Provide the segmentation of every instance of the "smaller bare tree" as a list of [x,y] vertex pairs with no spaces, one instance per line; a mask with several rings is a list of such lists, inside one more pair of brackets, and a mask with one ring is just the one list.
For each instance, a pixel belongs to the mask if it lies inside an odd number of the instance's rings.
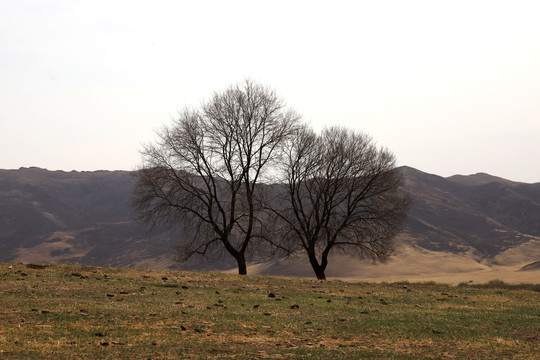
[[224,251],[235,258],[240,274],[247,274],[246,256],[257,247],[253,243],[258,237],[262,237],[258,203],[255,199],[258,191],[257,184],[265,178],[268,165],[275,159],[285,141],[294,132],[298,119],[296,113],[286,108],[283,101],[271,90],[249,80],[216,94],[198,110],[184,110],[174,124],[158,133],[159,139],[158,144],[146,146],[143,152],[143,166],[136,174],[136,185],[133,202],[141,220],[151,227],[161,224],[171,227],[181,226],[183,237],[179,250],[180,260],[186,260],[197,254],[206,256]]
[[282,241],[281,246],[291,252],[300,250],[305,252],[318,279],[324,280],[329,256],[332,251],[344,254],[370,258],[382,261],[386,260],[394,251],[393,237],[400,231],[410,205],[410,197],[400,192],[402,179],[395,169],[395,158],[389,151],[377,148],[369,136],[338,127],[324,129],[319,136],[307,128],[302,128],[288,145],[284,173],[286,190],[280,201],[274,201],[270,209],[281,225],[276,235]]

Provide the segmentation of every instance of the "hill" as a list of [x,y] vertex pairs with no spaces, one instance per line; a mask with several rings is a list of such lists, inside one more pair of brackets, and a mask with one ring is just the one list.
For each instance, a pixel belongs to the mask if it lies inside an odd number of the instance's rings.
[[0,261],[51,262],[72,262],[96,265],[168,267],[173,264],[170,254],[173,246],[173,238],[163,232],[154,234],[151,240],[146,232],[134,219],[134,215],[129,203],[133,186],[133,181],[130,173],[122,171],[72,172],[52,171],[36,168],[23,168],[18,170],[0,170]]
[[[163,268],[179,266],[174,260],[176,236],[163,229],[158,229],[150,235],[136,222],[129,203],[134,184],[130,172],[121,171],[73,172],[52,171],[36,168],[22,168],[18,170],[0,170],[0,261],[45,262],[66,262],[105,266],[121,266]],[[484,174],[444,178],[407,167],[402,167],[406,191],[412,195],[414,201],[404,231],[399,235],[400,253],[387,265],[375,267],[368,263],[357,261],[335,261],[329,265],[328,275],[352,279],[379,276],[385,278],[391,274],[417,275],[438,269],[439,273],[462,272],[466,269],[484,270],[498,266],[523,266],[540,259],[540,184],[518,183]],[[303,258],[251,265],[251,273],[311,276],[311,271]],[[226,261],[209,263],[193,262],[186,267],[193,269],[227,269],[230,264]]]
[[521,268],[520,271],[525,271],[540,270],[540,261],[536,261]]
[[473,251],[479,258],[496,260],[497,255],[528,242],[540,240],[540,184],[524,184],[485,175],[472,175],[470,180],[465,177],[451,177],[447,179],[434,175],[428,174],[403,166],[402,170],[405,180],[405,190],[412,194],[415,202],[409,216],[405,233],[411,237],[414,243],[428,250],[445,251],[456,253]]
[[466,185],[474,185],[472,186],[482,185],[490,183],[500,183],[510,185],[514,184],[514,182],[499,177],[493,176],[489,174],[483,173],[478,173],[471,175],[454,175],[447,178],[449,180]]

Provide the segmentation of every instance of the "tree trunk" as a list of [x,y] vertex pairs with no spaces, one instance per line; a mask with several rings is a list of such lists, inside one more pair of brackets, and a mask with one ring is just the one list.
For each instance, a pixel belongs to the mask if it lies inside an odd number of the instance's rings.
[[239,275],[247,275],[247,267],[244,254],[239,254],[236,258],[238,266],[238,271]]
[[310,252],[308,255],[309,257],[310,263],[313,269],[318,280],[326,280],[325,271],[326,265],[320,265],[314,252]]
[[247,275],[247,269],[245,257],[245,252],[244,254],[245,249],[243,249],[239,251],[234,248],[228,241],[226,237],[222,239],[222,241],[226,250],[236,259],[238,267],[238,271],[239,275]]

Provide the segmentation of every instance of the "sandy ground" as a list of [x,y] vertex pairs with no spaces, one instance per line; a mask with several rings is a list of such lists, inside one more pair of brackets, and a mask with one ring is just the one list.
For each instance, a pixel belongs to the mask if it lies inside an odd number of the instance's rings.
[[[502,280],[509,283],[540,283],[540,270],[530,271],[518,271],[524,266],[540,259],[540,241],[534,240],[517,248],[511,249],[492,259],[480,261],[470,252],[458,255],[449,253],[430,251],[406,244],[400,248],[398,254],[385,264],[374,264],[369,261],[361,261],[343,256],[334,256],[330,261],[326,274],[329,279],[338,279],[347,281],[392,282],[405,281],[416,282],[433,281],[455,285],[462,282],[483,283],[493,280]],[[272,265],[264,264],[253,265],[248,268],[248,273],[252,274],[286,276],[313,278],[313,273],[309,264],[300,258],[287,261],[282,261]]]
[[358,282],[364,281],[375,282],[393,282],[404,281],[417,282],[432,281],[454,285],[464,282],[471,283],[486,283],[492,280],[502,280],[510,284],[527,283],[531,283],[536,284],[540,283],[540,270],[532,271],[516,271],[520,268],[510,267],[496,266],[488,269],[473,271],[466,271],[455,273],[435,272],[418,275],[397,275],[375,276],[340,277],[340,280]]
[[[534,239],[519,246],[508,250],[490,259],[478,259],[472,251],[456,254],[430,251],[411,245],[402,245],[397,254],[384,264],[375,264],[370,261],[363,261],[345,256],[334,256],[330,259],[326,274],[329,279],[337,279],[356,282],[390,282],[407,281],[414,282],[433,281],[455,285],[462,282],[483,283],[493,280],[502,280],[509,283],[529,283],[540,284],[540,270],[528,271],[519,271],[522,267],[540,259],[540,240]],[[19,249],[19,257],[16,261],[29,262],[62,262],[67,257],[71,258],[85,255],[91,248],[75,247],[71,240],[75,234],[57,232],[45,242],[35,247]],[[314,274],[305,256],[300,256],[287,260],[269,263],[262,263],[248,266],[248,274],[253,275],[289,276],[313,279]],[[166,268],[175,264],[171,256],[166,255],[158,259],[142,259],[136,263],[131,263],[131,267]],[[236,273],[236,268],[225,272]],[[51,255],[55,250],[57,255]]]

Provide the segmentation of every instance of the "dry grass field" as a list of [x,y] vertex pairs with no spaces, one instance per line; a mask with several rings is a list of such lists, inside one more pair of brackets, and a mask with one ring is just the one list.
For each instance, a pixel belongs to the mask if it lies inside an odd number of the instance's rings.
[[433,283],[353,283],[334,280],[325,282],[311,280],[256,276],[242,277],[230,274],[143,270],[68,265],[0,264],[0,359],[285,359],[298,358],[321,359],[540,359],[540,294],[538,286],[520,286],[497,282],[484,286],[452,286]]

